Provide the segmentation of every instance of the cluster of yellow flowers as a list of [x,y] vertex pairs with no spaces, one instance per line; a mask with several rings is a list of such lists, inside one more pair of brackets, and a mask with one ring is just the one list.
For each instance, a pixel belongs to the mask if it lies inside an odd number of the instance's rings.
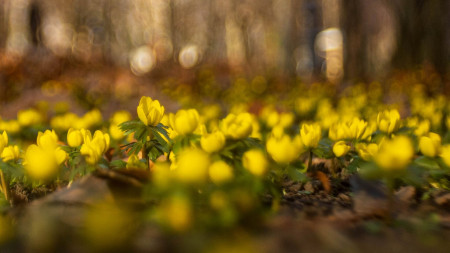
[[[450,109],[450,105],[441,97],[434,99],[421,95],[411,101],[411,117],[402,118],[406,110],[399,105],[384,105],[372,99],[357,86],[349,90],[346,96],[334,102],[321,87],[315,87],[292,99],[296,107],[277,107],[272,102],[265,106],[252,108],[248,103],[237,102],[231,105],[228,114],[221,117],[222,108],[217,104],[179,110],[173,113],[165,113],[165,107],[157,100],[145,96],[140,99],[136,112],[138,120],[132,120],[132,115],[126,111],[117,111],[106,124],[99,110],[92,110],[80,117],[67,111],[48,119],[40,110],[30,109],[19,111],[16,120],[0,121],[0,130],[5,130],[0,137],[0,153],[3,162],[22,164],[29,176],[35,179],[47,180],[55,177],[63,167],[67,169],[82,164],[77,162],[76,156],[93,168],[100,163],[104,165],[113,160],[124,160],[122,168],[135,169],[151,169],[153,182],[158,186],[165,187],[176,184],[198,187],[209,183],[220,188],[240,181],[243,176],[259,181],[280,173],[268,173],[278,170],[284,173],[286,168],[302,171],[314,156],[337,161],[340,167],[356,162],[373,164],[382,172],[404,171],[419,158],[428,158],[420,160],[421,164],[431,161],[446,171],[450,166],[450,144],[445,134],[450,127],[450,117],[445,117]],[[29,145],[23,155],[18,145],[8,145],[8,132],[15,144],[18,131],[40,127],[49,125],[54,129],[38,133],[36,144]],[[167,211],[184,204],[184,197],[176,196],[166,204]],[[181,216],[177,226],[184,227],[187,220]],[[124,130],[123,126],[128,123],[130,129]],[[357,164],[358,169],[364,167]]]

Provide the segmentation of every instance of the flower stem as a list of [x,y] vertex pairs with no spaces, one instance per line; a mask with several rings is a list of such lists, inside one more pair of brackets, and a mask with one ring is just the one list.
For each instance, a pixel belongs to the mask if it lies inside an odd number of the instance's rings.
[[307,168],[307,172],[309,172],[312,166],[312,162],[313,154],[312,150],[310,150],[309,155],[308,165]]
[[2,191],[4,195],[6,200],[9,200],[9,189],[8,189],[9,187],[6,182],[4,174],[2,170],[0,170],[0,175],[1,185]]

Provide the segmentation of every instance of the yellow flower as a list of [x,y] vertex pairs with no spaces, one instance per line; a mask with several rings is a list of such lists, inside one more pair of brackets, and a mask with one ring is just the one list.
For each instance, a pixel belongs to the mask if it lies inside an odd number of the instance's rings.
[[91,126],[99,125],[101,124],[103,119],[101,113],[98,109],[94,109],[90,111],[89,111],[82,116],[82,118],[78,119],[75,123],[75,124],[74,128],[78,129],[85,128],[87,129],[93,127]]
[[174,130],[179,134],[184,135],[192,133],[196,130],[199,124],[199,115],[196,109],[189,109],[187,110],[179,110],[173,117],[169,117],[171,120],[171,124]]
[[356,146],[357,151],[359,155],[363,160],[368,161],[372,160],[374,156],[378,153],[378,146],[376,143],[372,143],[368,144],[361,143]]
[[281,113],[280,116],[279,125],[280,125],[284,128],[290,127],[293,124],[294,120],[295,117],[293,113],[289,112],[285,112],[287,113]]
[[67,156],[66,152],[61,149],[59,146],[54,149],[46,149],[42,147],[33,144],[28,147],[25,156],[25,160],[24,164],[27,172],[32,178],[40,180],[44,180],[53,177],[58,173],[58,169],[61,164],[66,160]]
[[2,135],[0,135],[0,154],[1,154],[3,150],[8,144],[8,136],[6,132],[7,131],[3,131]]
[[20,125],[17,120],[1,121],[0,119],[0,130],[6,131],[11,134],[18,133],[20,130]]
[[414,149],[411,142],[409,138],[405,136],[398,136],[390,140],[386,140],[381,143],[378,152],[375,156],[375,161],[378,166],[382,169],[387,170],[401,170],[405,169],[410,162],[414,155]]
[[244,168],[245,168],[250,171],[253,175],[260,176],[264,175],[266,173],[268,164],[267,160],[264,154],[261,150],[256,149],[252,149],[244,153],[242,160]]
[[6,162],[12,160],[16,160],[19,158],[20,152],[19,147],[16,145],[12,146],[8,146],[4,148],[1,154],[1,157],[4,162]]
[[67,141],[69,146],[72,147],[76,147],[80,146],[83,142],[83,136],[80,130],[76,130],[72,128],[71,127],[68,131],[67,136]]
[[420,137],[428,133],[430,129],[430,121],[425,119],[426,120],[419,121],[418,117],[412,117],[407,119],[407,126],[411,128],[414,128],[414,134],[419,137]]
[[308,148],[313,148],[317,147],[319,142],[321,138],[321,129],[319,125],[317,124],[303,124],[301,128],[300,133],[301,140],[305,147]]
[[233,168],[223,161],[215,161],[209,168],[209,176],[212,181],[216,184],[221,184],[227,181],[230,181],[233,177]]
[[37,124],[41,123],[42,119],[42,117],[40,113],[37,110],[33,109],[26,109],[28,110],[23,110],[19,111],[17,115],[17,119],[20,125],[23,126],[28,126]]
[[210,160],[208,154],[203,151],[199,149],[194,148],[190,148],[181,151],[176,158],[176,173],[178,180],[184,183],[200,183],[205,182],[208,174],[208,168],[210,164]]
[[298,141],[298,139],[293,139],[287,135],[283,135],[280,137],[276,137],[272,136],[267,140],[266,145],[267,151],[270,155],[277,163],[281,163],[283,164],[292,162],[294,160],[304,151],[301,141]]
[[127,169],[146,169],[147,167],[147,165],[138,158],[137,155],[132,154],[128,159],[126,166]]
[[102,131],[97,130],[92,138],[90,136],[90,132],[88,131],[84,131],[85,139],[84,143],[81,147],[80,152],[84,157],[85,155],[86,162],[90,164],[96,164],[100,159],[104,153],[108,150],[110,143],[110,138],[109,134],[101,132]]
[[164,107],[160,105],[159,101],[157,100],[153,100],[149,97],[143,96],[141,99],[137,108],[137,113],[139,118],[145,125],[150,126],[156,126],[161,120],[164,114]]
[[357,139],[361,139],[363,136],[368,125],[369,124],[365,121],[355,117],[350,123],[349,126],[349,138]]
[[114,113],[110,120],[112,124],[116,124],[117,125],[127,121],[130,121],[131,119],[131,114],[127,111],[122,110]]
[[109,128],[109,132],[112,138],[116,140],[120,140],[124,138],[125,137],[124,133],[120,128],[119,126],[115,124],[111,124]]
[[346,125],[345,124],[337,123],[332,125],[331,125],[328,136],[331,140],[336,141],[344,139],[348,138],[347,137],[348,130]]
[[442,146],[442,147],[440,156],[446,165],[450,167],[450,144],[449,144]]
[[422,154],[429,157],[434,157],[440,153],[441,145],[441,138],[438,134],[430,132],[429,134],[428,132],[428,136],[424,136],[420,137],[419,144],[419,148]]
[[392,110],[386,110],[382,112],[379,113],[377,117],[377,125],[379,130],[388,134],[389,134],[395,131],[399,128],[400,124],[400,115],[398,111],[394,109]]
[[55,149],[58,145],[58,137],[55,131],[53,130],[46,130],[44,133],[40,132],[38,132],[37,142],[38,146],[42,147],[42,148],[51,150]]
[[346,154],[347,154],[350,149],[350,146],[346,145],[345,141],[337,141],[333,146],[333,153],[334,153],[336,157],[340,157]]
[[225,144],[225,137],[223,133],[219,131],[209,134],[203,135],[200,140],[200,142],[202,149],[209,153],[213,153],[218,151],[222,149]]
[[247,113],[241,113],[236,116],[235,114],[229,114],[226,118],[222,120],[221,125],[221,129],[225,135],[225,136],[230,137],[233,139],[240,139],[248,137],[252,132],[253,118],[251,114]]

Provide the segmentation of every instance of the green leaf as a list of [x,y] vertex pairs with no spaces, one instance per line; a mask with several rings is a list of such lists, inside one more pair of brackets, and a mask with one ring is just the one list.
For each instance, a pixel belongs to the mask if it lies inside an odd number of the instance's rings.
[[435,159],[424,156],[421,156],[414,160],[414,163],[419,166],[429,170],[435,170],[440,169],[440,167],[438,163]]
[[157,129],[158,128],[151,128],[152,133],[154,137],[161,146],[163,151],[166,152],[170,151],[169,150],[168,144],[166,140],[163,138],[162,137],[160,133]]
[[298,182],[305,182],[309,179],[308,178],[306,175],[296,168],[291,166],[290,166],[285,170],[287,170],[287,174],[291,180]]
[[358,168],[360,167],[360,163],[363,162],[364,162],[360,157],[356,156],[351,160],[351,161],[347,167],[347,170],[351,173],[356,173]]
[[334,155],[332,149],[333,143],[330,139],[326,138],[323,138],[319,143],[318,147],[312,150],[313,153],[317,156],[321,158],[324,158],[329,159],[334,157]]
[[165,153],[163,153],[163,152],[154,146],[153,146],[148,154],[149,159],[154,162],[158,158]]
[[121,160],[115,160],[110,162],[110,167],[117,169],[121,169],[126,167],[127,163],[125,161]]
[[127,134],[132,133],[130,132],[135,132],[139,127],[146,126],[139,120],[134,120],[130,121],[127,121],[120,124],[119,123],[119,128]]
[[134,137],[138,140],[142,141],[146,141],[148,134],[148,128],[144,125],[142,125],[138,127],[135,131],[135,135]]

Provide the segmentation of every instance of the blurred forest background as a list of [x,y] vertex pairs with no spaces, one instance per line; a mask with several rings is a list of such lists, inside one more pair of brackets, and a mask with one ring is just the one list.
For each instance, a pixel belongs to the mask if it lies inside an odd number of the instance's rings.
[[32,79],[37,83],[54,78],[68,69],[76,67],[94,70],[100,66],[114,66],[129,70],[134,76],[157,76],[166,77],[181,71],[198,69],[204,66],[213,66],[215,73],[239,73],[250,76],[262,74],[299,78],[306,81],[325,81],[336,83],[380,80],[396,71],[424,70],[441,83],[448,79],[450,52],[450,1],[446,0],[129,0],[2,0],[0,6],[0,85],[16,84],[25,75],[45,76]]

